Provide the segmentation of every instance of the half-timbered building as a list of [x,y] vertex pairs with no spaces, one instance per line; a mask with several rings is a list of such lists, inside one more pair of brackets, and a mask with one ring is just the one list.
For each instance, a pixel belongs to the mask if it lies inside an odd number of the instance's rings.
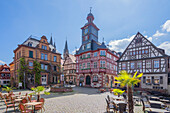
[[134,38],[130,43],[123,53],[118,61],[118,72],[122,71],[120,70],[125,70],[129,73],[134,74],[137,70],[139,74],[140,73],[143,73],[143,77],[141,79],[141,83],[137,86],[141,88],[158,89],[168,89],[168,84],[170,83],[169,64],[169,56],[165,54],[165,52],[164,50],[157,47],[146,38],[140,33],[138,32]]
[[4,65],[0,65],[0,85],[5,86],[9,85],[10,83],[10,67],[5,64]]
[[117,65],[116,61],[118,60],[119,56],[115,51],[112,51],[105,45],[104,40],[101,44],[98,40],[98,33],[99,29],[97,27],[93,22],[94,18],[93,14],[90,12],[87,17],[88,22],[81,28],[82,30],[82,44],[79,49],[80,50],[76,51],[76,66],[77,80],[77,84],[78,86],[91,87],[113,87],[115,86],[114,79],[117,75]]
[[77,77],[76,70],[76,57],[74,55],[70,54],[69,53],[67,42],[67,39],[66,41],[63,55],[64,58],[63,63],[63,72],[66,84],[76,84],[76,75]]

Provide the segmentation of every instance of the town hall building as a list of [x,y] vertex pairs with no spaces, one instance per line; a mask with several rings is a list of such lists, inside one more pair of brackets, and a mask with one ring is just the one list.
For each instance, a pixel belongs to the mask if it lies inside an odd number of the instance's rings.
[[82,30],[82,43],[80,47],[76,53],[76,66],[77,80],[77,84],[78,86],[89,87],[113,87],[115,86],[114,79],[117,75],[117,61],[119,57],[119,54],[114,51],[111,50],[105,45],[104,40],[101,44],[98,40],[98,34],[99,28],[93,23],[94,17],[92,13],[91,14],[91,10],[87,17],[87,21],[89,21],[81,28]]

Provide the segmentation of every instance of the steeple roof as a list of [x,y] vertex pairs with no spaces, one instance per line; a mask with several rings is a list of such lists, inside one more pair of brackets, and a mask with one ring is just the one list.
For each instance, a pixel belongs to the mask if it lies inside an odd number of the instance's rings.
[[67,40],[66,40],[65,44],[64,53],[68,52],[69,53],[68,49]]
[[51,34],[50,44],[53,45],[52,36]]

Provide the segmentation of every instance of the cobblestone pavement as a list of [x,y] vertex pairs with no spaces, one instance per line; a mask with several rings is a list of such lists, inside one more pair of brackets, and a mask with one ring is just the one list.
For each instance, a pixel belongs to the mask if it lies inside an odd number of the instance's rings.
[[[87,88],[82,88],[76,87],[73,92],[67,93],[51,93],[51,95],[45,96],[47,95],[42,95],[43,98],[45,98],[45,113],[106,113],[106,104],[105,99],[108,94],[111,94],[108,92],[104,93],[100,93],[96,92],[98,91],[97,89]],[[0,113],[6,112],[4,111],[6,110],[5,107],[4,102],[0,102]],[[135,106],[135,113],[142,113],[142,106]],[[8,110],[10,113],[14,112],[12,107]],[[30,92],[32,91],[22,91],[22,93]],[[19,112],[18,109],[17,112]]]

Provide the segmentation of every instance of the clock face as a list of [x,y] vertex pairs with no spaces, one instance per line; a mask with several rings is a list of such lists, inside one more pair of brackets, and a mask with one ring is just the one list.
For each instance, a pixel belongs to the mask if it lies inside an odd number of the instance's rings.
[[88,28],[89,27],[85,28],[84,32],[85,36],[88,32]]

